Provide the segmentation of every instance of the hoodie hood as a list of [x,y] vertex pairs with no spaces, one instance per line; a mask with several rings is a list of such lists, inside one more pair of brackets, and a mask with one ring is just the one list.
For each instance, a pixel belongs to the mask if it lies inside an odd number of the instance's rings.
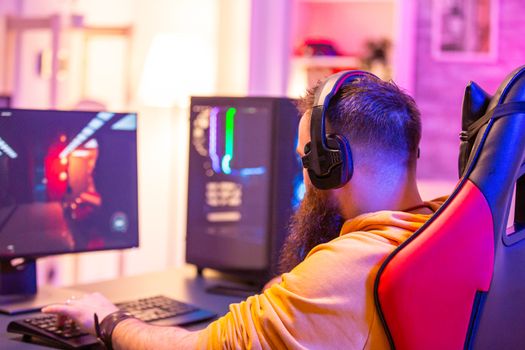
[[[382,237],[398,245],[402,243],[422,226],[437,210],[443,203],[447,197],[439,197],[441,198],[426,202],[422,205],[408,212],[400,211],[386,211],[388,210],[362,214],[345,222],[340,232],[340,236],[359,231],[368,233]],[[425,208],[430,209],[431,213],[427,214],[418,213]]]

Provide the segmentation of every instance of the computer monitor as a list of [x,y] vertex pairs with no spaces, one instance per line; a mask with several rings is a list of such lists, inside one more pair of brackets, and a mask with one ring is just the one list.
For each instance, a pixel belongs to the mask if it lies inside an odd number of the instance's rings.
[[[138,247],[137,135],[137,115],[133,113],[0,109],[0,310],[7,312],[23,311],[32,307],[22,305],[28,298],[31,305],[37,303],[35,261],[39,257],[60,254]],[[36,308],[43,305],[32,305]]]
[[289,218],[304,192],[300,162],[295,151],[297,142],[297,128],[300,116],[293,100],[286,98],[258,97],[193,97],[191,101],[187,232],[186,259],[200,269],[209,268],[239,277],[245,282],[260,284],[276,273],[280,249],[288,231]]

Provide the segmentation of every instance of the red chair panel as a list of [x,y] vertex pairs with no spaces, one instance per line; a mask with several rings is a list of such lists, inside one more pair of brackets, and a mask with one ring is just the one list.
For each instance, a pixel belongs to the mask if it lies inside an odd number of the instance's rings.
[[457,194],[429,226],[418,233],[416,237],[394,255],[385,267],[379,281],[378,290],[378,297],[381,309],[396,349],[408,350],[415,349],[460,349],[464,347],[476,291],[488,291],[493,273],[494,245],[493,222],[491,212],[485,197],[473,183],[467,180]]

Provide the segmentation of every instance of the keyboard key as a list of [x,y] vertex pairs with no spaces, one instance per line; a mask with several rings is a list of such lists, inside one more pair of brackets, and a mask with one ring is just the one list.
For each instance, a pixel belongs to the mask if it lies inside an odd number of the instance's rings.
[[157,320],[173,317],[196,310],[197,308],[188,304],[162,296],[155,296],[157,297],[145,298],[134,301],[116,304],[121,309],[130,312],[131,314],[145,322],[151,322]]

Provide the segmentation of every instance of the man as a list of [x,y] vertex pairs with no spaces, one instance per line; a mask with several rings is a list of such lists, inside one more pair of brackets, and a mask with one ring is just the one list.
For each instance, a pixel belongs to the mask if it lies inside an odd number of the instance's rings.
[[[373,301],[373,285],[377,271],[385,257],[420,227],[438,207],[440,203],[423,203],[416,187],[416,163],[421,130],[419,113],[413,100],[392,83],[384,82],[372,76],[362,76],[343,86],[331,100],[327,113],[327,132],[337,131],[348,139],[353,157],[354,171],[351,180],[342,187],[331,190],[319,190],[313,187],[305,171],[306,196],[292,221],[290,236],[284,247],[281,262],[284,274],[261,294],[250,297],[244,302],[230,306],[230,312],[201,331],[191,332],[175,327],[164,328],[151,326],[132,318],[116,322],[111,341],[115,349],[209,348],[214,349],[232,348],[297,349],[388,349],[388,343]],[[56,305],[45,308],[43,312],[55,312],[71,316],[87,330],[94,334],[93,313],[102,318],[116,311],[116,307],[98,293],[64,305]],[[299,141],[297,151],[303,157],[305,145],[310,141],[310,119],[314,92],[310,91],[303,101],[303,114],[299,126]]]

